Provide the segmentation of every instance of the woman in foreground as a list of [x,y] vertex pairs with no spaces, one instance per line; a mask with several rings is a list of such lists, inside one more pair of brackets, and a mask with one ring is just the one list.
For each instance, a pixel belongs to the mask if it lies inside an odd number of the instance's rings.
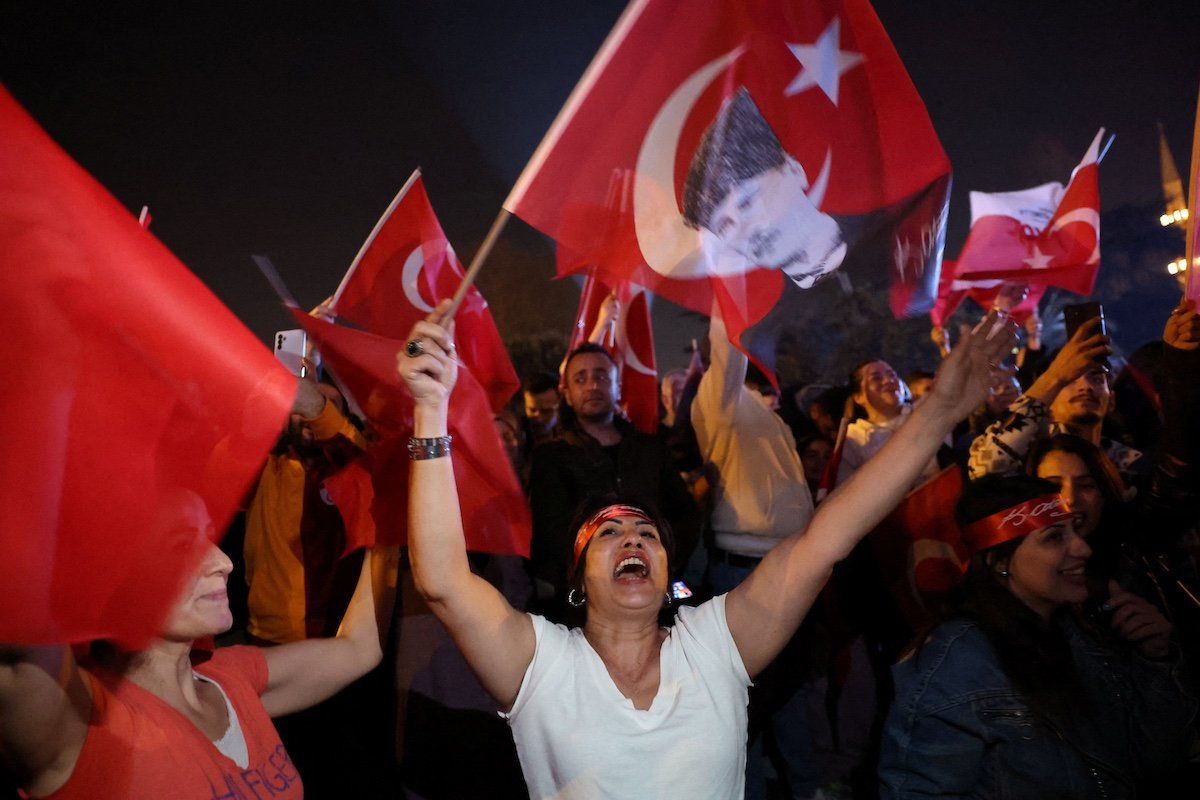
[[777,545],[746,580],[734,590],[696,608],[682,608],[672,629],[658,626],[670,572],[670,536],[649,508],[630,505],[603,505],[587,514],[575,537],[572,602],[587,610],[583,628],[570,630],[513,609],[493,587],[469,571],[447,434],[448,401],[457,377],[452,324],[441,326],[447,303],[415,327],[397,366],[415,401],[409,540],[415,583],[511,724],[528,787],[533,797],[742,797],[744,776],[747,686],[790,638],[839,560],[899,501],[955,423],[981,402],[987,390],[991,366],[1012,346],[1012,325],[992,315],[944,362],[935,389],[881,451],[822,505],[807,529]]
[[1092,550],[1076,525],[1087,517],[1064,502],[1059,485],[1036,477],[988,477],[969,483],[956,510],[972,560],[963,584],[963,606],[895,669],[896,699],[886,721],[880,764],[882,798],[966,797],[1035,799],[1157,797],[1185,760],[1188,734],[1196,706],[1178,681],[1179,656],[1171,642],[1171,625],[1151,603],[1110,581],[1107,600],[1089,615],[1079,613],[1088,596],[1086,573]]
[[[397,559],[395,548],[369,553],[336,638],[303,640],[270,648],[243,646],[194,651],[193,643],[226,632],[233,623],[225,587],[233,564],[212,542],[212,524],[203,501],[194,493],[181,491],[171,509],[159,509],[165,542],[178,540],[183,550],[202,548],[205,554],[166,619],[159,635],[140,651],[125,651],[103,642],[92,648],[92,656],[77,663],[71,647],[0,644],[0,753],[27,796],[57,800],[111,798],[177,798],[181,800],[270,796],[279,800],[303,797],[302,783],[269,718],[305,709],[331,696],[378,664],[382,656],[377,615],[390,615]],[[296,412],[315,418],[326,401],[308,381],[302,381]]]

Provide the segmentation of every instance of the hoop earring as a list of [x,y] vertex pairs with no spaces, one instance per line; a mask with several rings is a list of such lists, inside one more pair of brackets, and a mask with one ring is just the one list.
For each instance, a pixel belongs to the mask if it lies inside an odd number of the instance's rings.
[[572,588],[568,593],[566,600],[571,607],[579,608],[586,604],[587,600],[585,593],[576,589]]
[[1002,578],[1006,578],[1010,577],[1010,572],[1007,570],[998,570],[997,573],[998,577]]

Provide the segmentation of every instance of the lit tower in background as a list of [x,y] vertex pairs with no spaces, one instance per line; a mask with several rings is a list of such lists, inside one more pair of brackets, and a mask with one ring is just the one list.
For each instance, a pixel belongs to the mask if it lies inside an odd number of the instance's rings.
[[[1175,226],[1182,231],[1186,230],[1189,213],[1180,176],[1166,138],[1162,123],[1158,122],[1160,161],[1163,195],[1165,202],[1165,211],[1160,217],[1160,224],[1164,227]],[[1186,280],[1187,263],[1185,257],[1181,257],[1167,264],[1167,270],[1171,275],[1175,276],[1182,286]]]

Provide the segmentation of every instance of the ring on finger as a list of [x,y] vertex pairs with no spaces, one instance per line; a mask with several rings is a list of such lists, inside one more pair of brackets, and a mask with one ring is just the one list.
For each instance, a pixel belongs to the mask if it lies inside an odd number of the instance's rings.
[[411,358],[416,358],[422,355],[425,351],[421,339],[417,338],[408,341],[405,346],[405,354]]

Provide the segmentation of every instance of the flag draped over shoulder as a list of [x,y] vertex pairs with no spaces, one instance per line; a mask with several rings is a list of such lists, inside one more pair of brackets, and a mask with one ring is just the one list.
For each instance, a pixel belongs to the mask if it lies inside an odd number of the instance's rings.
[[892,310],[898,317],[927,312],[933,303],[942,248],[950,167],[922,103],[872,8],[863,0],[816,0],[812,2],[635,0],[615,26],[518,181],[504,206],[579,256],[575,263],[595,265],[610,286],[626,279],[705,315],[716,298],[732,340],[764,368],[773,367],[774,332],[786,321],[785,299],[854,264],[886,267]]
[[[369,418],[378,436],[361,458],[326,481],[324,486],[345,518],[349,550],[376,545],[405,545],[407,526],[409,459],[406,442],[413,428],[413,405],[396,369],[396,357],[404,342],[329,323],[293,309],[293,316],[315,341],[324,358]],[[467,366],[460,366],[457,383],[450,397],[449,431],[453,438],[453,464],[467,546],[470,551],[528,556],[532,524],[521,488],[496,433],[486,393]]]
[[1100,143],[1105,132],[1100,129],[1065,189],[1057,181],[1020,191],[997,193],[971,192],[972,225],[957,262],[957,276],[963,280],[995,279],[1033,285],[1057,286],[1082,295],[1091,294],[1100,262],[1098,161]]
[[110,638],[135,648],[154,636],[210,541],[197,531],[222,532],[287,419],[296,382],[222,303],[102,187],[56,146],[4,89],[0,88],[0,251],[6,292],[0,354],[7,371],[0,405],[5,434],[0,438],[0,504],[5,511],[0,543],[0,641],[36,644]]
[[608,350],[618,368],[621,391],[621,402],[626,414],[637,429],[648,434],[657,433],[659,420],[658,382],[648,293],[641,287],[622,280],[616,291],[597,277],[594,270],[589,272],[584,284],[568,350],[572,350],[587,341],[596,325],[606,298],[615,294],[617,316],[610,332],[600,344]]
[[[463,277],[463,270],[431,206],[418,169],[398,193],[362,247],[332,301],[332,310],[338,318],[362,330],[403,341],[416,321],[424,318],[441,300],[452,297]],[[492,411],[499,411],[521,386],[482,294],[472,286],[455,316],[458,352],[487,393]]]

